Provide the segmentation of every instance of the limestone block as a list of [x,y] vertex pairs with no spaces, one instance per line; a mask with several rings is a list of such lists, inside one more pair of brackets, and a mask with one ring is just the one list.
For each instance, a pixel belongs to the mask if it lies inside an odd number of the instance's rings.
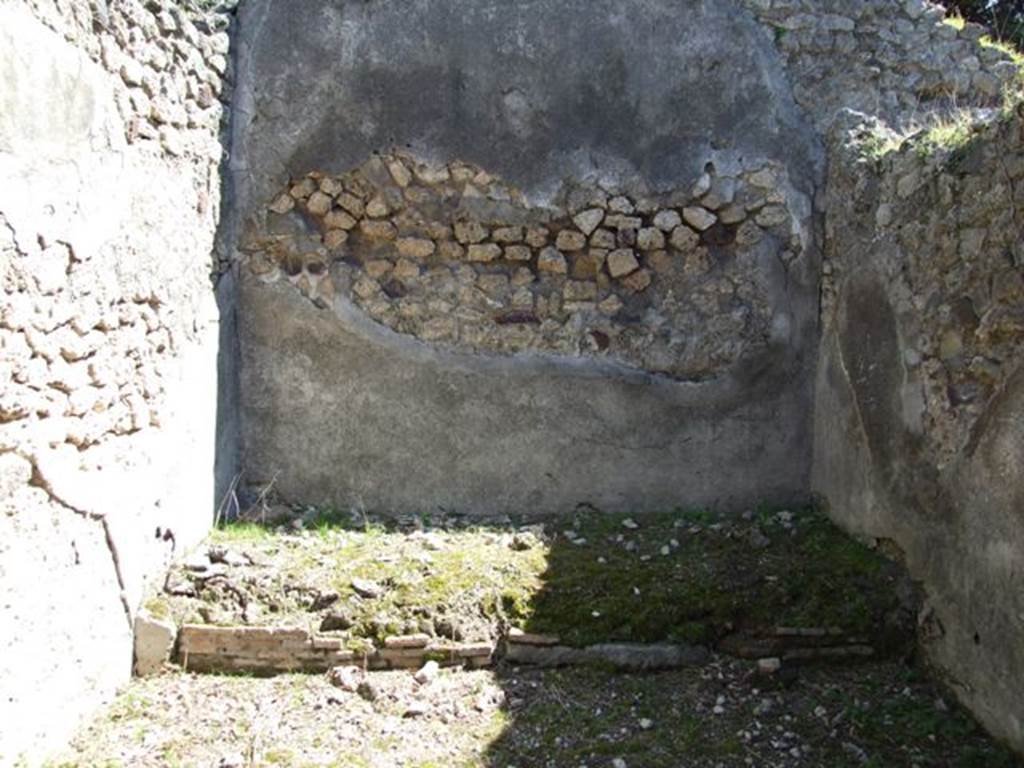
[[140,612],[135,618],[134,627],[134,671],[137,676],[144,676],[159,673],[171,658],[177,636],[177,627],[171,622],[158,619],[144,612]]

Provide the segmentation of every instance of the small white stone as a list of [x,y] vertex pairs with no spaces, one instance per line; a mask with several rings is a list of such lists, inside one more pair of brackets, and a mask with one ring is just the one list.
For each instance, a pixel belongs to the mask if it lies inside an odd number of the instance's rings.
[[554,274],[566,274],[568,270],[566,259],[562,253],[553,247],[545,247],[538,256],[537,269],[542,272],[546,272]]
[[704,172],[698,179],[691,191],[691,195],[697,199],[707,193],[710,190],[712,182],[710,175]]
[[659,229],[654,227],[640,229],[637,236],[637,247],[644,251],[659,250],[665,248],[665,240],[663,232]]
[[618,278],[626,276],[636,271],[640,266],[632,249],[622,248],[611,252],[607,258],[607,266],[609,274],[614,278]]
[[279,194],[268,207],[271,211],[280,214],[286,214],[294,208],[294,198],[287,194]]
[[425,663],[422,668],[415,673],[414,678],[420,685],[428,684],[436,678],[440,669],[438,662],[431,660]]
[[135,674],[141,676],[154,674],[162,670],[165,662],[169,661],[178,630],[174,624],[154,618],[143,611],[135,617],[134,632]]
[[360,667],[356,666],[337,666],[328,671],[328,679],[331,684],[341,689],[350,693],[355,693],[363,679],[363,673]]
[[631,213],[635,210],[632,202],[626,196],[616,196],[611,199],[608,204],[609,210],[618,213],[627,214]]
[[623,527],[631,530],[635,530],[639,528],[639,526],[636,521],[631,518],[626,518],[622,523]]
[[401,161],[397,159],[393,159],[388,164],[388,168],[391,175],[397,185],[402,188],[407,187],[411,181],[411,175],[409,171]]

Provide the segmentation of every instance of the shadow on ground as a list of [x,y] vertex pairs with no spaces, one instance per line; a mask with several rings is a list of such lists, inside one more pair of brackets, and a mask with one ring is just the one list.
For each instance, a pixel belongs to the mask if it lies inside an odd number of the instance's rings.
[[[280,527],[232,524],[212,534],[207,553],[217,553],[221,577],[189,580],[189,564],[170,575],[167,586],[194,592],[190,597],[153,596],[147,607],[181,621],[328,625],[353,642],[378,643],[389,634],[419,631],[462,642],[523,632],[530,636],[505,645],[506,658],[490,671],[441,671],[424,683],[403,671],[372,673],[370,689],[345,692],[320,675],[217,676],[174,673],[133,682],[110,711],[79,736],[74,754],[61,766],[333,766],[337,768],[713,768],[719,766],[782,766],[1010,768],[1021,764],[989,738],[914,661],[914,592],[897,564],[841,534],[815,510],[761,510],[733,520],[698,511],[622,517],[583,507],[560,520],[496,526],[449,518],[388,524],[306,509],[301,527],[291,521]],[[508,660],[525,657],[544,664],[586,660],[585,666],[525,666]]]
[[[496,672],[505,692],[504,728],[487,749],[485,764],[499,768],[518,766],[645,768],[676,766],[1019,766],[929,679],[914,654],[915,591],[899,565],[844,535],[815,510],[762,510],[739,519],[719,518],[705,511],[630,518],[611,516],[581,507],[573,519],[548,532],[549,551],[540,587],[524,605],[504,605],[513,622],[530,633],[558,636],[562,645],[620,649],[617,653],[600,653],[592,666],[542,669],[504,664]],[[711,651],[703,662],[679,669],[659,669],[673,655],[629,651],[635,643],[699,647]],[[559,653],[527,647],[525,657],[558,662]],[[518,645],[509,647],[509,657],[520,655]]]

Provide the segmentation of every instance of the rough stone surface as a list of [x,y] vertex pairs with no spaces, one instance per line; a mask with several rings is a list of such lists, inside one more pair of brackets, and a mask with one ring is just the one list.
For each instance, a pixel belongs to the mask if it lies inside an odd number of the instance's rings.
[[[1016,67],[1009,63],[1010,53],[978,44],[977,25],[968,24],[959,29],[945,21],[942,8],[930,2],[888,2],[881,0],[742,0],[743,5],[770,29],[793,83],[794,97],[824,133],[845,108],[876,116],[901,129],[921,122],[923,114],[947,108],[951,102],[958,107],[991,106],[999,102],[999,90],[977,86],[982,81],[998,82],[1001,88],[1015,77]],[[969,60],[979,68],[976,79],[963,63]]]
[[164,664],[171,659],[177,634],[177,627],[172,623],[159,620],[141,611],[135,618],[134,627],[134,671],[136,675],[141,676],[159,673],[163,668]]
[[[0,238],[0,457],[4,489],[0,496],[0,681],[0,764],[14,764],[21,754],[30,766],[65,739],[82,716],[109,699],[132,672],[133,620],[145,582],[159,575],[172,556],[203,537],[213,517],[215,463],[225,488],[233,472],[231,428],[218,432],[218,335],[229,333],[229,322],[220,326],[211,276],[224,271],[212,253],[221,197],[219,179],[222,79],[210,27],[200,30],[197,17],[174,6],[175,30],[158,27],[156,3],[28,0],[0,5]],[[231,395],[222,391],[221,426]],[[229,354],[220,361],[229,372]]]
[[[329,307],[337,292],[348,294],[369,317],[403,335],[451,344],[468,350],[502,354],[536,351],[614,359],[637,368],[691,381],[711,378],[767,345],[772,318],[788,312],[788,297],[775,289],[784,280],[782,263],[766,258],[770,250],[789,246],[787,262],[803,258],[798,225],[784,205],[765,206],[777,210],[756,233],[741,240],[725,230],[700,237],[671,206],[674,199],[686,199],[679,190],[660,195],[660,204],[646,197],[647,213],[627,215],[596,206],[569,219],[574,200],[600,200],[607,195],[600,187],[569,185],[552,206],[530,207],[521,193],[477,166],[452,161],[437,186],[417,186],[413,196],[400,191],[384,168],[399,163],[422,174],[426,166],[409,155],[374,155],[357,169],[336,177],[315,172],[285,185],[299,197],[282,192],[269,202],[268,231],[248,236],[243,243],[249,269],[265,282],[286,278],[316,304]],[[359,218],[359,231],[351,237],[335,225],[355,226],[357,218],[304,192],[324,187],[335,190],[336,201],[391,198],[390,222]],[[726,181],[714,173],[713,184],[743,195],[749,205],[765,204],[766,196],[751,180],[782,177],[781,169],[749,163],[750,169]],[[504,245],[524,239],[523,225],[511,222],[531,222],[541,244],[554,238],[554,246]],[[605,235],[594,234],[599,223],[618,230],[607,245],[636,245],[604,250]],[[634,211],[642,202],[622,194],[612,199],[620,209]],[[483,175],[491,179],[485,209],[474,180]],[[366,225],[400,234],[394,242],[367,234]],[[614,298],[625,312],[604,314],[596,306]],[[716,218],[701,207],[703,214],[696,229],[709,230]],[[676,230],[669,244],[654,222]],[[745,207],[739,206],[730,223],[745,221]],[[277,204],[283,197],[298,204],[283,208]],[[319,238],[309,231],[311,223],[323,235]]]

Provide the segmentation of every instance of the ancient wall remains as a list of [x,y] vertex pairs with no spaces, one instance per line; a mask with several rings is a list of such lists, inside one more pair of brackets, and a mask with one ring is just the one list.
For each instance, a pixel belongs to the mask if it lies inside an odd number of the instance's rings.
[[0,764],[58,743],[132,672],[132,620],[145,581],[159,574],[170,558],[202,536],[213,518],[220,311],[215,299],[213,241],[219,215],[221,143],[229,43],[225,19],[198,16],[174,4],[34,1],[0,5],[0,335],[0,681]]
[[[297,9],[259,0],[241,8],[232,183],[242,276],[241,381],[246,484],[255,491],[271,487],[283,500],[403,512],[552,513],[586,502],[611,511],[702,503],[734,508],[768,499],[789,501],[805,495],[810,456],[810,363],[815,345],[819,244],[812,220],[813,189],[821,170],[820,145],[794,103],[770,34],[733,2],[712,4],[633,0],[626,14],[619,2],[475,3],[458,8],[427,0],[373,6],[323,2]],[[746,472],[723,483],[719,468],[735,464]],[[306,51],[297,72],[286,50]]]
[[901,131],[929,121],[936,111],[943,112],[953,107],[991,106],[1001,104],[1004,88],[1015,78],[1018,68],[1008,51],[996,45],[979,24],[952,22],[941,6],[922,0],[742,0],[770,31],[793,84],[794,98],[824,134],[842,109],[851,109],[874,117]]
[[[1022,425],[1021,116],[997,113],[1018,66],[976,26],[952,24],[925,0],[545,0],[534,2],[247,0],[230,40],[227,17],[205,16],[168,1],[25,0],[0,5],[0,360],[0,593],[4,604],[0,762],[60,739],[130,672],[132,621],[143,583],[204,533],[243,455],[242,493],[269,490],[288,501],[399,512],[550,513],[585,503],[610,511],[802,501],[815,491],[848,529],[896,542],[930,597],[921,625],[931,655],[994,732],[1024,748],[1024,718],[1013,682],[1024,677],[1020,590]],[[950,154],[928,135],[898,150],[896,135],[967,108],[985,128]],[[220,167],[227,98],[233,105],[222,223]]]
[[1024,122],[1017,107],[942,149],[924,134],[897,150],[879,152],[891,139],[880,126],[860,123],[837,132],[828,190],[828,221],[823,310],[824,335],[818,382],[814,486],[828,501],[832,516],[857,533],[893,540],[904,553],[912,574],[922,580],[929,598],[920,627],[927,654],[945,671],[958,694],[996,734],[1019,747],[1024,746],[1024,717],[1017,683],[1024,675],[1024,600],[1018,584],[1024,563],[1024,487],[1019,480],[1024,453],[1024,256],[1020,235],[1024,224]]
[[330,307],[338,290],[377,323],[409,337],[481,353],[512,354],[531,351],[614,360],[637,369],[690,381],[705,380],[728,370],[741,356],[767,348],[774,314],[773,284],[783,280],[786,266],[802,257],[803,245],[780,188],[783,170],[765,166],[735,176],[718,174],[712,163],[686,188],[654,196],[612,194],[598,185],[569,187],[560,194],[557,207],[531,207],[522,193],[477,167],[458,162],[436,167],[391,153],[374,157],[343,177],[314,173],[292,181],[271,201],[267,235],[247,241],[248,267],[265,282],[286,279],[321,307]]

